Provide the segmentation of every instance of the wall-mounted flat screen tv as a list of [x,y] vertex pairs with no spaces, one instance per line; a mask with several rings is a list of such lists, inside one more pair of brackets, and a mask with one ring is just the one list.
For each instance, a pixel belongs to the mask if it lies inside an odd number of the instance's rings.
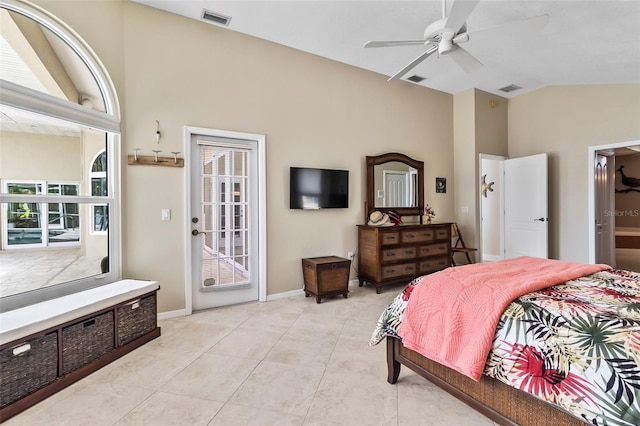
[[344,170],[324,169],[312,168],[290,167],[290,209],[297,209],[348,208],[349,170]]

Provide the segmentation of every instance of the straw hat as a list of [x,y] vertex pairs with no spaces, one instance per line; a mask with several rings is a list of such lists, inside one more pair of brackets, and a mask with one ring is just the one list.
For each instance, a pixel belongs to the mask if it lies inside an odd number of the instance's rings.
[[394,224],[390,222],[389,217],[387,214],[379,211],[375,211],[370,214],[369,218],[368,225],[373,226],[391,226]]

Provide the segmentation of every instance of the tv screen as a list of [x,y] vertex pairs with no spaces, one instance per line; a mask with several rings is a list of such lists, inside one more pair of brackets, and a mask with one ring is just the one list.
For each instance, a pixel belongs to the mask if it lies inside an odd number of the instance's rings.
[[290,167],[290,209],[297,209],[345,208],[348,208],[348,186],[349,170],[344,170],[322,169],[310,168]]

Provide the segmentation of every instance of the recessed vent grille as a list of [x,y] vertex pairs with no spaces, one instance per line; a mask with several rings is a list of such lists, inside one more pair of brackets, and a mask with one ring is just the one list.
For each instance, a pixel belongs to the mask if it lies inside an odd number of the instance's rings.
[[231,19],[231,17],[220,14],[209,10],[203,9],[202,14],[202,19],[224,26],[228,26]]
[[419,83],[427,79],[418,75],[413,75],[409,77],[408,76],[407,80],[410,81],[417,83]]
[[520,86],[513,84],[506,86],[499,89],[498,90],[508,93],[514,91],[522,89]]

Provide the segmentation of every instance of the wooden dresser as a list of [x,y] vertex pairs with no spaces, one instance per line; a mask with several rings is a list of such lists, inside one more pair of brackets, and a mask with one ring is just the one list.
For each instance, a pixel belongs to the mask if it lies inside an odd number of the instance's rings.
[[380,227],[365,225],[358,225],[358,271],[359,287],[366,282],[374,284],[376,288],[376,293],[380,294],[383,285],[393,283],[408,282],[415,277],[445,269],[451,265],[451,223],[438,223],[436,224],[411,224],[387,227]]

